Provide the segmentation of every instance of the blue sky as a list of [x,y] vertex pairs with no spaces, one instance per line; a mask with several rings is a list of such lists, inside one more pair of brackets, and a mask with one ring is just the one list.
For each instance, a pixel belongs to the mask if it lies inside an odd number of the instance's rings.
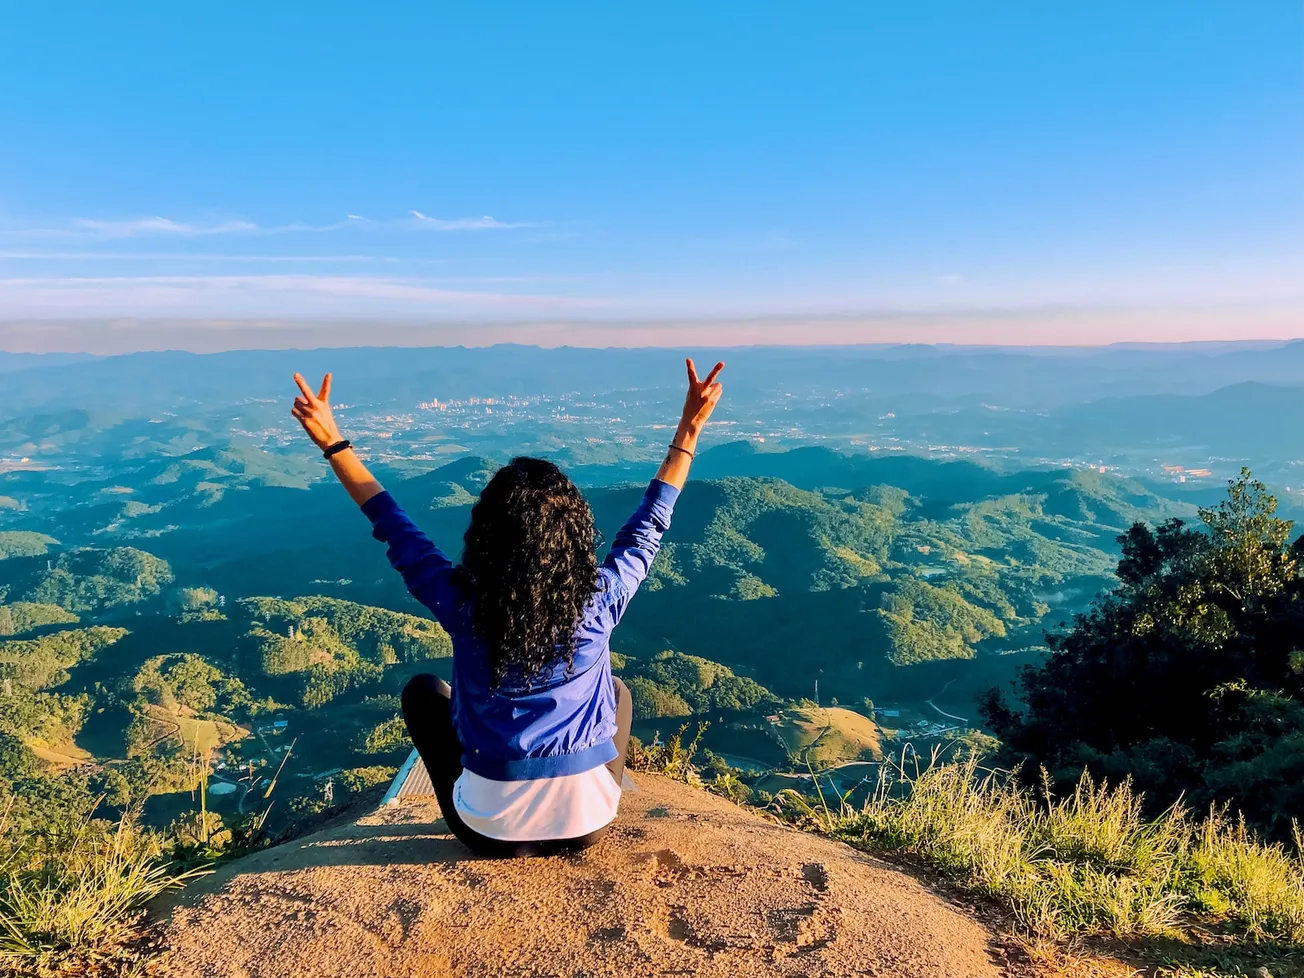
[[[177,345],[222,346],[222,324],[241,320],[279,344],[287,324],[336,323],[331,336],[367,340],[366,324],[431,343],[509,339],[608,344],[676,341],[691,327],[711,342],[925,341],[1060,342],[1293,335],[1304,332],[1304,11],[1298,0],[1096,2],[751,3],[700,4],[14,4],[0,36],[0,321],[0,344],[10,348],[131,346],[130,330],[106,339],[104,319],[187,320]],[[54,334],[33,320],[88,320]]]

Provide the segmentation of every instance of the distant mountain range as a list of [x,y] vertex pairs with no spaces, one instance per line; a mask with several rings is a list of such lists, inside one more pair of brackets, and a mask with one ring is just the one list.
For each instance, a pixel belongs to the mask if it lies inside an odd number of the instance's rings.
[[[313,376],[333,369],[341,380],[340,397],[377,404],[485,395],[588,393],[680,387],[681,366],[676,351],[657,349],[557,349],[504,345],[485,348],[363,348],[293,351],[241,351],[202,355],[178,352],[155,352],[113,356],[0,354],[0,411],[6,414],[71,407],[111,409],[116,413],[213,407],[252,399],[286,397],[289,374],[296,369]],[[689,352],[728,360],[731,391],[743,395],[774,391],[867,392],[879,397],[918,397],[963,406],[974,398],[992,398],[1006,407],[1044,408],[1101,398],[1156,394],[1202,394],[1245,381],[1292,386],[1304,380],[1304,340],[1277,344],[1189,344],[1087,348],[968,348],[937,346],[759,347]]]
[[[591,481],[588,467],[646,460],[661,448],[655,423],[674,419],[682,393],[682,363],[670,350],[497,348],[454,348],[245,351],[208,355],[168,352],[109,357],[0,355],[0,453],[64,467],[93,467],[98,459],[171,458],[203,449],[244,454],[251,469],[265,469],[269,479],[297,483],[301,460],[285,461],[301,447],[287,409],[295,369],[315,378],[333,369],[342,416],[392,441],[371,443],[398,455],[427,451],[440,430],[460,452],[522,451],[553,455]],[[721,436],[744,434],[788,447],[805,442],[882,448],[928,455],[973,453],[1015,468],[1067,462],[1114,465],[1131,474],[1157,473],[1164,464],[1233,475],[1243,462],[1285,486],[1295,482],[1293,463],[1304,458],[1304,340],[1279,344],[1227,344],[1079,349],[972,349],[943,347],[748,348],[711,352],[727,359],[727,396],[719,414]],[[400,421],[432,402],[499,403],[515,398],[514,409],[474,408],[482,417],[425,415],[413,439]],[[270,451],[278,461],[259,462]]]

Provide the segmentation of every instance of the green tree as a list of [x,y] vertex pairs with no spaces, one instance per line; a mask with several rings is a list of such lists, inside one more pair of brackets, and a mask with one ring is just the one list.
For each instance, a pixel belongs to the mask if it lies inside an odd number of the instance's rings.
[[198,587],[194,588],[181,588],[178,593],[178,602],[182,610],[186,612],[195,612],[211,606],[216,606],[219,596],[214,589],[206,587]]
[[666,689],[647,677],[639,676],[627,680],[633,702],[633,711],[636,718],[645,719],[664,717],[688,716],[694,711],[685,700],[671,689]]
[[396,716],[383,721],[368,731],[362,739],[361,749],[364,754],[385,754],[408,746],[407,728],[401,716]]
[[87,628],[66,630],[31,639],[0,642],[0,678],[11,678],[15,685],[22,685],[32,689],[39,689],[58,685],[67,680],[69,668],[93,656],[106,647],[118,641],[128,633],[125,629],[95,626]]
[[104,769],[99,774],[93,783],[92,788],[97,794],[102,795],[104,803],[113,808],[123,809],[129,805],[132,797],[131,786],[126,776],[117,769],[109,767]]
[[0,775],[10,780],[33,777],[41,771],[42,765],[39,759],[18,735],[6,732],[0,732]]
[[955,585],[938,587],[917,579],[905,579],[881,597],[879,615],[886,629],[891,646],[890,659],[899,666],[940,659],[973,658],[975,645],[984,639],[1006,635],[1005,624],[991,611],[967,601]]
[[1302,544],[1288,545],[1292,524],[1276,516],[1276,499],[1245,470],[1219,506],[1201,510],[1199,528],[1172,519],[1154,528],[1136,523],[1122,537],[1117,586],[1062,634],[1049,636],[1051,652],[1042,665],[1025,668],[1018,680],[1016,702],[993,690],[983,706],[989,724],[1030,773],[1045,765],[1058,783],[1073,784],[1084,766],[1114,781],[1129,776],[1156,806],[1169,804],[1183,794],[1197,806],[1213,801],[1232,801],[1268,830],[1285,835],[1291,818],[1302,809],[1299,785],[1304,782],[1304,659],[1299,649],[1304,628],[1304,587],[1298,570]]

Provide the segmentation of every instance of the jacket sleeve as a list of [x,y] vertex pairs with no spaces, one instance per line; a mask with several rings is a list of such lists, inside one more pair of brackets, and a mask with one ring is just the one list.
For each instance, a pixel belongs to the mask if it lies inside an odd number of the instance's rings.
[[660,548],[662,535],[669,529],[673,508],[680,493],[680,489],[653,478],[637,510],[617,534],[603,565],[603,570],[612,581],[614,591],[609,607],[615,621],[619,621],[630,599],[647,575]]
[[388,545],[387,556],[392,566],[400,572],[410,593],[440,619],[455,605],[457,591],[452,579],[453,563],[411,520],[388,492],[381,492],[363,504],[362,511],[373,523],[373,537]]

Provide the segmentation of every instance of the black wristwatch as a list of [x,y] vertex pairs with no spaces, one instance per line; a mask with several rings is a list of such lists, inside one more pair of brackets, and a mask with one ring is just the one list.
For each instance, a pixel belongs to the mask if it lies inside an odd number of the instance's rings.
[[344,439],[329,446],[323,450],[323,457],[328,459],[337,454],[352,447],[350,440]]

